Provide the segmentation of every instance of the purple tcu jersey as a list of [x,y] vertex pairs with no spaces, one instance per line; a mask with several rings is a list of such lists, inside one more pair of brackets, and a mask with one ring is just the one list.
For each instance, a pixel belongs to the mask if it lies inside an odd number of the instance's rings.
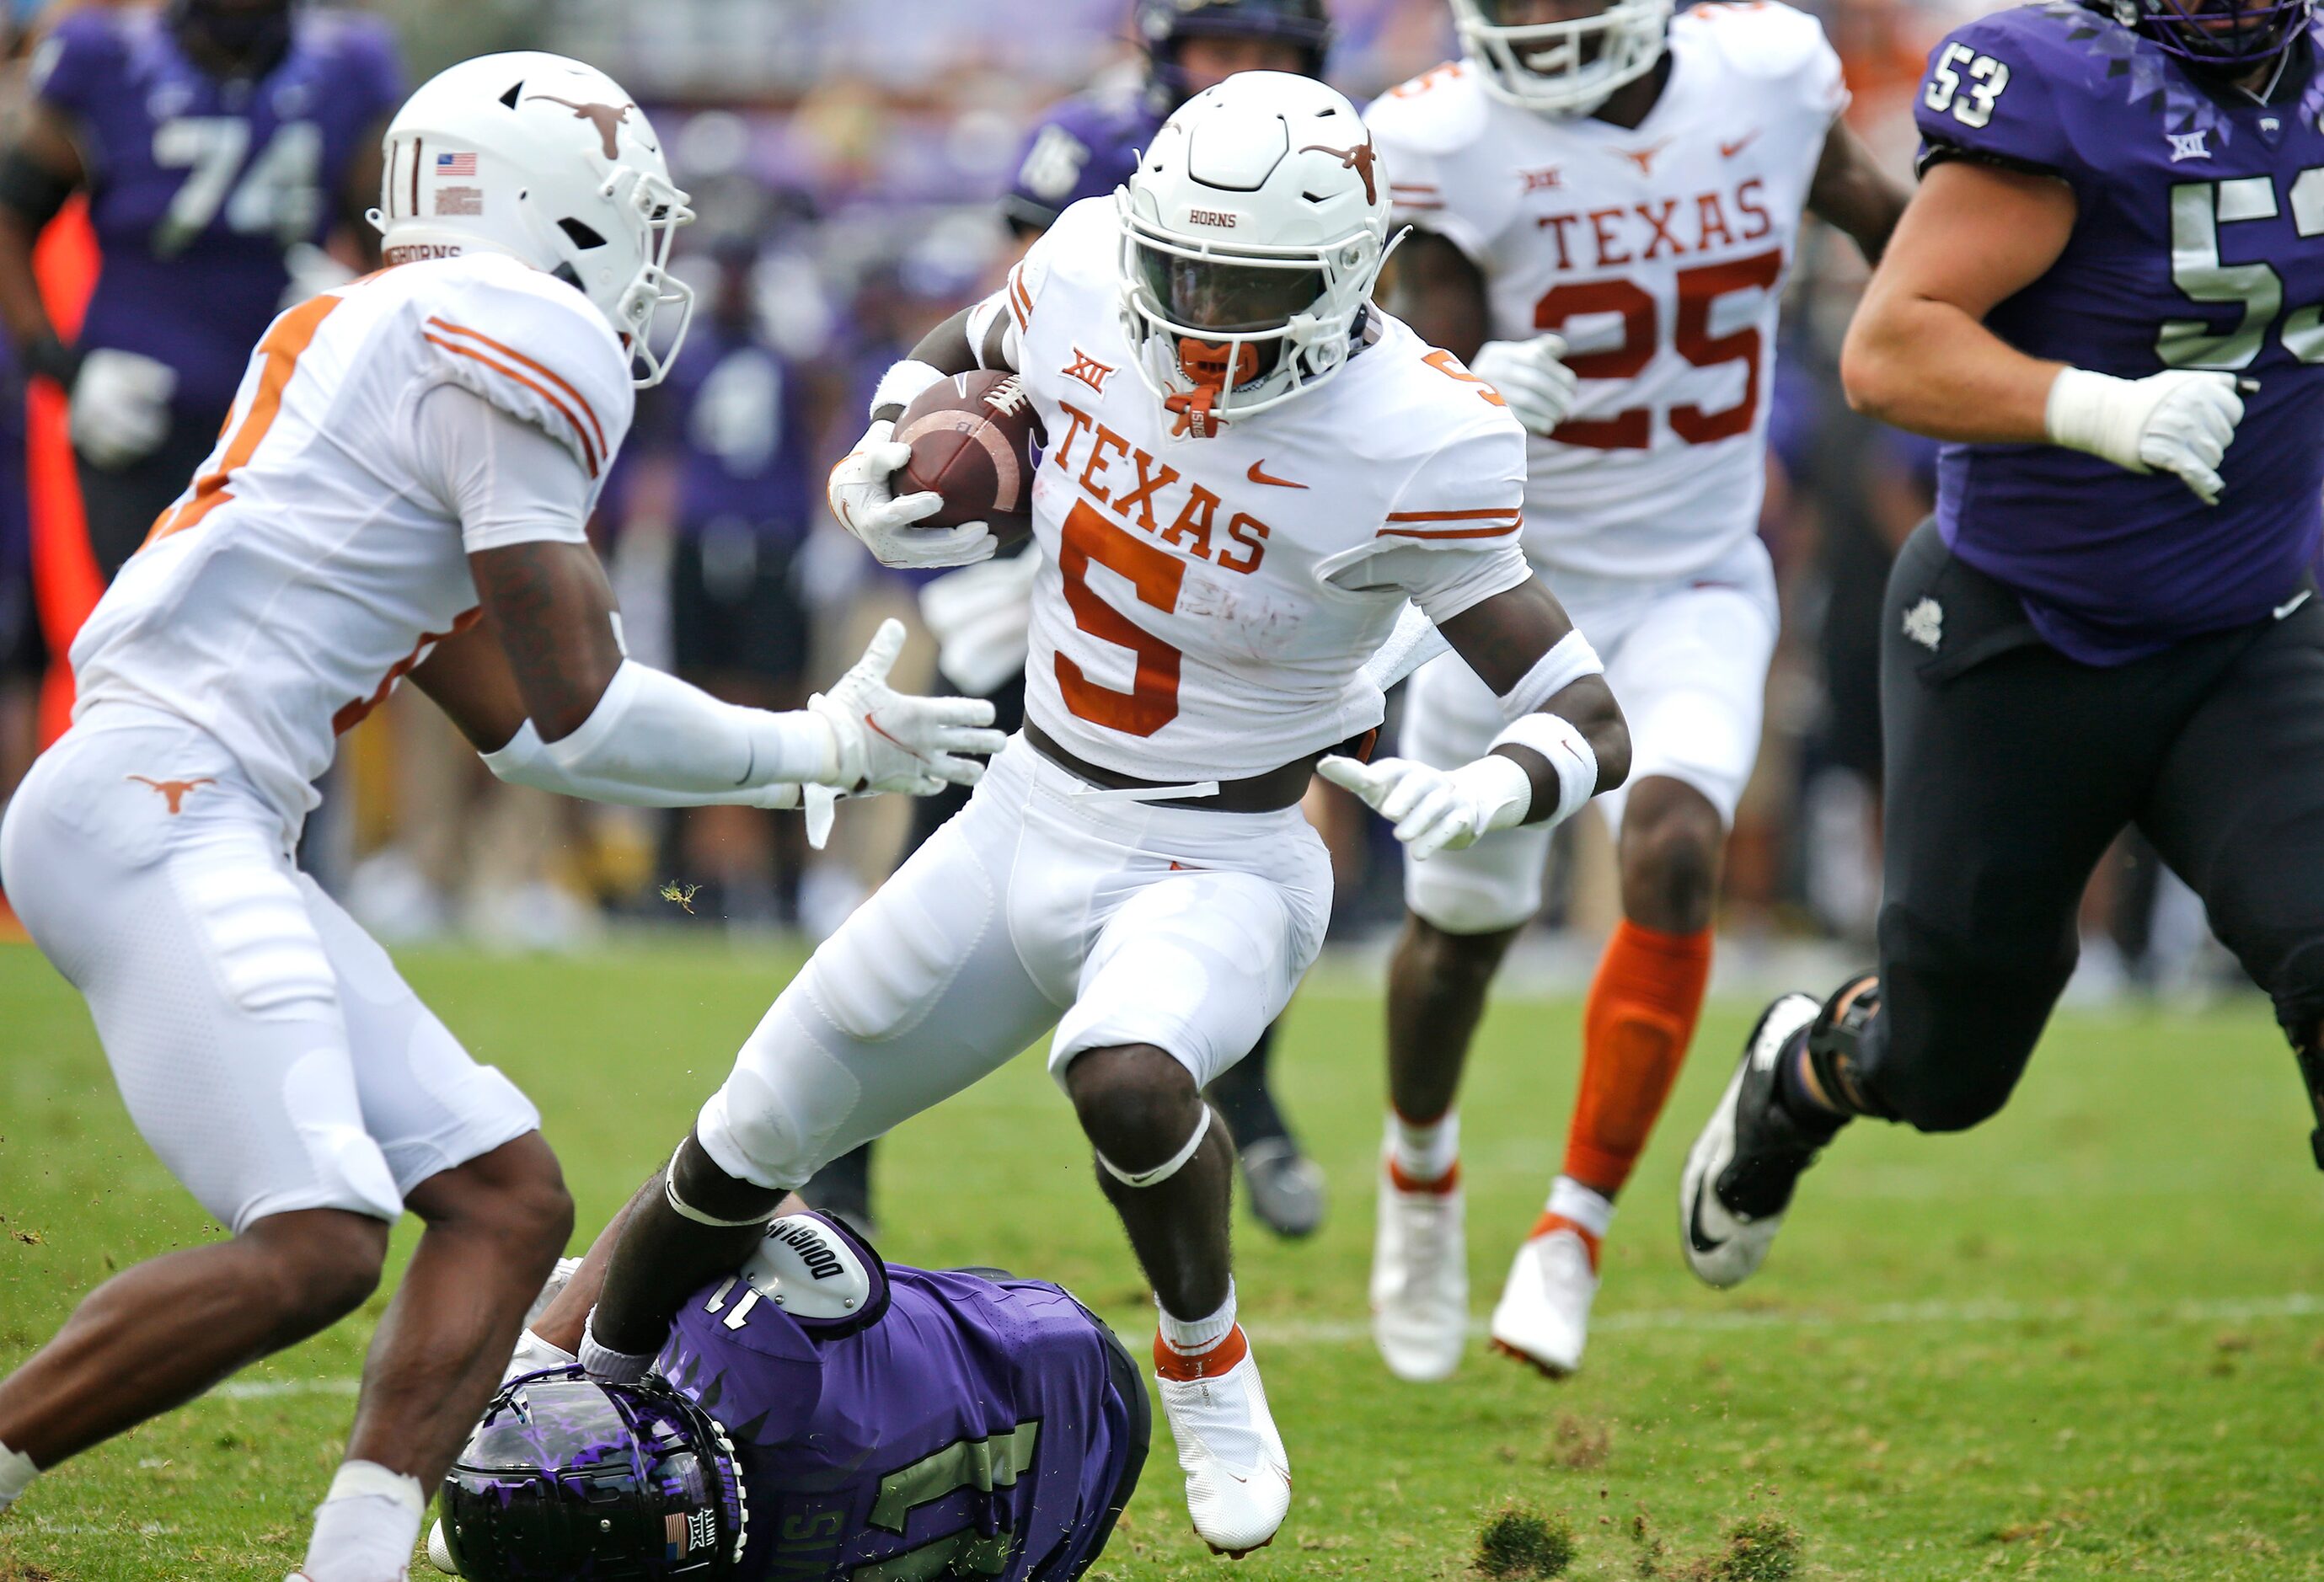
[[668,1381],[724,1424],[737,1451],[748,1508],[747,1539],[736,1582],[798,1578],[902,1578],[962,1575],[1032,1582],[1073,1577],[1104,1538],[1108,1508],[1130,1455],[1130,1412],[1112,1383],[1111,1345],[1095,1319],[1056,1285],[882,1265],[869,1246],[833,1221],[803,1213],[775,1222],[765,1247],[743,1274],[703,1288],[683,1306],[657,1366]]
[[1046,230],[1070,205],[1091,197],[1109,195],[1134,171],[1139,152],[1149,143],[1164,120],[1149,107],[1141,85],[1127,80],[1066,98],[1047,112],[1028,139],[1003,207],[1007,218],[1029,233]]
[[230,405],[251,351],[280,308],[288,278],[282,254],[292,244],[322,240],[352,159],[401,100],[401,77],[385,28],[371,20],[300,13],[290,50],[268,75],[252,81],[220,81],[189,62],[169,29],[150,11],[96,7],[67,15],[35,56],[34,80],[39,98],[65,116],[83,157],[103,266],[80,338],[82,346],[130,349],[167,363],[178,372],[177,409],[216,421]]
[[682,456],[678,524],[682,531],[697,532],[714,524],[731,524],[786,542],[802,538],[821,490],[814,472],[814,439],[796,371],[761,338],[706,319],[696,325],[667,382],[662,419],[669,425],[664,438]]
[[2048,272],[1987,316],[1996,334],[2027,354],[2130,379],[2172,368],[2234,371],[2258,383],[2220,470],[2227,484],[2219,504],[2208,507],[2172,474],[2136,475],[2085,454],[2046,445],[1949,445],[1940,456],[1937,521],[1956,555],[2018,592],[2039,634],[2070,658],[2100,666],[2126,662],[2190,637],[2264,620],[2299,588],[2318,554],[2324,470],[2324,79],[2316,75],[2314,37],[2298,46],[2274,102],[2264,106],[2229,90],[2213,97],[2170,55],[2105,14],[2066,0],[2052,0],[1990,15],[1956,30],[1933,51],[1916,111],[1926,160],[1961,156],[2055,175],[2071,186],[2079,209],[2070,243]]

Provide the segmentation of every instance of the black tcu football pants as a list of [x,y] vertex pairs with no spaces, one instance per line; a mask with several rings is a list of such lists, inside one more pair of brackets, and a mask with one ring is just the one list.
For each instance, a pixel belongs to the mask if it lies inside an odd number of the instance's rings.
[[1858,1068],[1871,1099],[1923,1131],[1967,1128],[2001,1108],[2078,958],[2077,908],[2092,871],[2119,831],[2134,823],[2205,902],[2213,928],[2271,998],[2294,1045],[2310,1039],[2324,1011],[2324,609],[2311,593],[2265,623],[2190,640],[2142,660],[2103,669],[2074,662],[2038,639],[2013,593],[1950,556],[1932,522],[1923,524],[1897,560],[1884,608],[1881,659],[1886,850],[1878,936],[1883,1005],[1866,1030]]
[[217,430],[228,414],[220,411],[215,420],[174,410],[168,434],[154,452],[120,469],[99,468],[76,455],[77,474],[81,492],[88,538],[101,575],[108,585],[126,561],[143,545],[160,515],[184,492],[216,444]]

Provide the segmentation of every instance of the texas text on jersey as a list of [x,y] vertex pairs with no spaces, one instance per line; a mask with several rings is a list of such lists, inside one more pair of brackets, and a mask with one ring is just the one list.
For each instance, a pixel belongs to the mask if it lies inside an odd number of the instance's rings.
[[1010,275],[1003,295],[1021,346],[1018,360],[1051,442],[1034,485],[1035,531],[1044,554],[1028,667],[1028,718],[1075,755],[1111,771],[1164,781],[1251,777],[1335,744],[1380,722],[1382,694],[1360,670],[1409,598],[1438,623],[1528,577],[1521,553],[1524,436],[1495,395],[1447,354],[1430,350],[1397,320],[1370,308],[1342,372],[1309,395],[1249,418],[1215,422],[1201,439],[1146,386],[1115,309],[1120,240],[1111,203],[1091,199],[1071,208]]

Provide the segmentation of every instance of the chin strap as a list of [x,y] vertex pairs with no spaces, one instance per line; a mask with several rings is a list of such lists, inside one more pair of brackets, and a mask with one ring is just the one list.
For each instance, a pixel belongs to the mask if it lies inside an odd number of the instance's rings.
[[1213,409],[1221,392],[1219,385],[1204,384],[1189,392],[1174,393],[1165,399],[1165,409],[1176,416],[1177,421],[1172,437],[1190,437],[1199,438],[1213,437],[1219,422],[1213,415]]

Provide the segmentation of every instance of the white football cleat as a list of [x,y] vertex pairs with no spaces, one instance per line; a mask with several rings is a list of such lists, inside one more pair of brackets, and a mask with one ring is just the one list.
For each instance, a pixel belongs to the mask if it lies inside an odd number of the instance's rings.
[[1185,1475],[1185,1495],[1194,1531],[1214,1551],[1235,1559],[1271,1542],[1287,1513],[1292,1491],[1286,1453],[1273,1421],[1247,1338],[1239,1325],[1214,1349],[1192,1358],[1174,1352],[1157,1338],[1155,1354],[1159,1393]]
[[1760,1267],[1781,1226],[1797,1175],[1812,1163],[1821,1142],[1805,1137],[1775,1101],[1778,1061],[1787,1043],[1816,1020],[1821,1007],[1812,996],[1794,992],[1779,998],[1764,1011],[1718,1104],[1690,1151],[1682,1174],[1682,1243],[1689,1265],[1704,1283],[1721,1289],[1738,1284]]
[[1545,1218],[1547,1223],[1520,1246],[1490,1321],[1489,1333],[1493,1348],[1557,1380],[1579,1370],[1586,1341],[1590,1310],[1600,1283],[1592,1249],[1581,1228],[1562,1219]]
[[1469,1317],[1463,1200],[1457,1163],[1440,1182],[1416,1182],[1405,1178],[1389,1159],[1382,1159],[1370,1294],[1375,1345],[1393,1374],[1413,1382],[1434,1382],[1448,1377],[1457,1367],[1465,1342]]

